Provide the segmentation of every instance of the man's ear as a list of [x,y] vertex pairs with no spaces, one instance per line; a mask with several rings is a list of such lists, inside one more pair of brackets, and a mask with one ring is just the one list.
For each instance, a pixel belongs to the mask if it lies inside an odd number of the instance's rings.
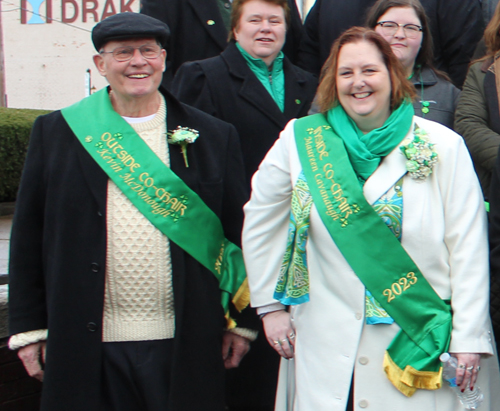
[[165,49],[163,49],[162,48],[161,53],[160,57],[164,60],[163,61],[162,71],[165,72],[166,68],[166,59],[167,53]]
[[97,54],[93,56],[93,60],[96,67],[99,72],[102,76],[106,76],[106,71],[104,59],[100,54]]

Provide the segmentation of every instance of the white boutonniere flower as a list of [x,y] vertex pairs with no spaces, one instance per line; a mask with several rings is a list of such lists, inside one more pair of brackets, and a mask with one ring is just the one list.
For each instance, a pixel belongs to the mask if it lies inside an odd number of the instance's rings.
[[194,143],[199,136],[199,131],[186,127],[178,126],[175,130],[167,132],[167,141],[171,144],[180,145],[183,155],[186,167],[189,167],[187,155],[187,145]]

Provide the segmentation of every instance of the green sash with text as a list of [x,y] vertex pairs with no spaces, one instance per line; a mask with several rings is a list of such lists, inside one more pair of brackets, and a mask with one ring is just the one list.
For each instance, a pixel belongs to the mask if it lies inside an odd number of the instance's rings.
[[64,118],[78,139],[91,156],[134,205],[153,225],[215,275],[221,290],[221,302],[226,314],[229,328],[235,327],[235,323],[229,316],[229,300],[240,311],[249,304],[249,292],[241,249],[225,238],[221,222],[215,214],[170,168],[165,165],[136,132],[113,108],[106,89],[104,89],[61,111]]
[[436,293],[397,239],[366,200],[359,182],[352,167],[342,139],[334,133],[322,113],[296,120],[294,128],[299,157],[316,207],[333,240],[351,267],[366,287],[402,329],[387,348],[384,360],[384,369],[389,379],[400,392],[410,397],[417,389],[439,389],[442,382],[442,368],[438,357],[449,348],[452,320],[450,307]]

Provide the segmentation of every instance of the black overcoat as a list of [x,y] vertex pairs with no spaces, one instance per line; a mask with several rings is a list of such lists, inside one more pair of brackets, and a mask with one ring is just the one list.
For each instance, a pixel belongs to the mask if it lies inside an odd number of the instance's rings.
[[233,41],[220,56],[209,59],[184,64],[179,70],[172,85],[172,92],[182,101],[234,125],[239,134],[249,187],[251,178],[266,154],[272,146],[282,130],[290,119],[306,116],[314,97],[318,81],[309,73],[295,66],[285,57],[283,63],[285,82],[285,112],[281,112],[275,101],[251,70]]
[[[288,121],[293,118],[306,116],[315,94],[317,83],[316,77],[295,66],[285,57],[283,63],[285,82],[285,111],[281,112],[275,101],[250,69],[233,41],[220,56],[196,62],[186,63],[179,69],[173,82],[172,91],[181,100],[234,125],[239,133],[245,166],[248,188],[252,176]],[[262,328],[257,339],[252,345],[252,349],[242,361],[239,368],[229,372],[226,398],[228,405],[242,407],[266,407],[273,410],[274,405],[279,357],[267,342]]]
[[[34,126],[17,202],[12,231],[9,282],[10,334],[48,328],[47,355],[42,398],[42,411],[86,411],[99,409],[103,307],[106,266],[106,196],[108,177],[86,152],[58,111],[38,118]],[[221,354],[222,335],[225,324],[217,281],[214,276],[171,241],[175,315],[176,325],[169,411],[224,410],[224,369]],[[180,147],[169,146],[171,168],[220,217],[228,239],[239,243],[242,221],[242,206],[247,197],[238,138],[233,126],[182,104],[165,92],[167,107],[167,130],[173,130],[179,125],[197,129],[200,133],[199,139],[188,147],[189,169],[185,166]]]
[[[482,36],[484,29],[481,6],[479,0],[420,0],[428,17],[434,46],[435,66],[448,73],[454,84],[461,88],[467,72],[468,65],[474,52],[476,45]],[[366,13],[377,0],[316,0],[315,4],[309,13],[304,24],[304,34],[301,42],[297,64],[315,74],[319,73],[330,52],[331,47],[335,40],[347,29],[353,26],[364,26]]]
[[[169,88],[176,72],[184,62],[205,59],[219,55],[227,47],[228,37],[228,32],[223,22],[216,0],[141,0],[141,13],[149,15],[164,22],[169,26],[171,34],[167,48],[167,69],[163,77],[163,86]],[[291,23],[287,30],[286,42],[283,50],[289,58],[295,61],[303,30],[301,18],[294,0],[288,0],[291,13]]]

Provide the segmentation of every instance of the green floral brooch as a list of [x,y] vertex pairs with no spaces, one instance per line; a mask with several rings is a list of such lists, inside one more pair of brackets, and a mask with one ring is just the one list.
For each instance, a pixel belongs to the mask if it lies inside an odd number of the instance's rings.
[[414,139],[409,143],[400,147],[403,154],[406,158],[406,168],[410,176],[414,179],[423,181],[431,174],[434,166],[438,160],[438,154],[433,150],[434,144],[430,143],[427,132],[419,127],[415,123],[414,135]]
[[186,127],[178,126],[175,130],[167,132],[167,139],[168,143],[182,146],[181,149],[183,155],[186,167],[189,167],[187,155],[187,145],[194,143],[199,136],[199,131]]

